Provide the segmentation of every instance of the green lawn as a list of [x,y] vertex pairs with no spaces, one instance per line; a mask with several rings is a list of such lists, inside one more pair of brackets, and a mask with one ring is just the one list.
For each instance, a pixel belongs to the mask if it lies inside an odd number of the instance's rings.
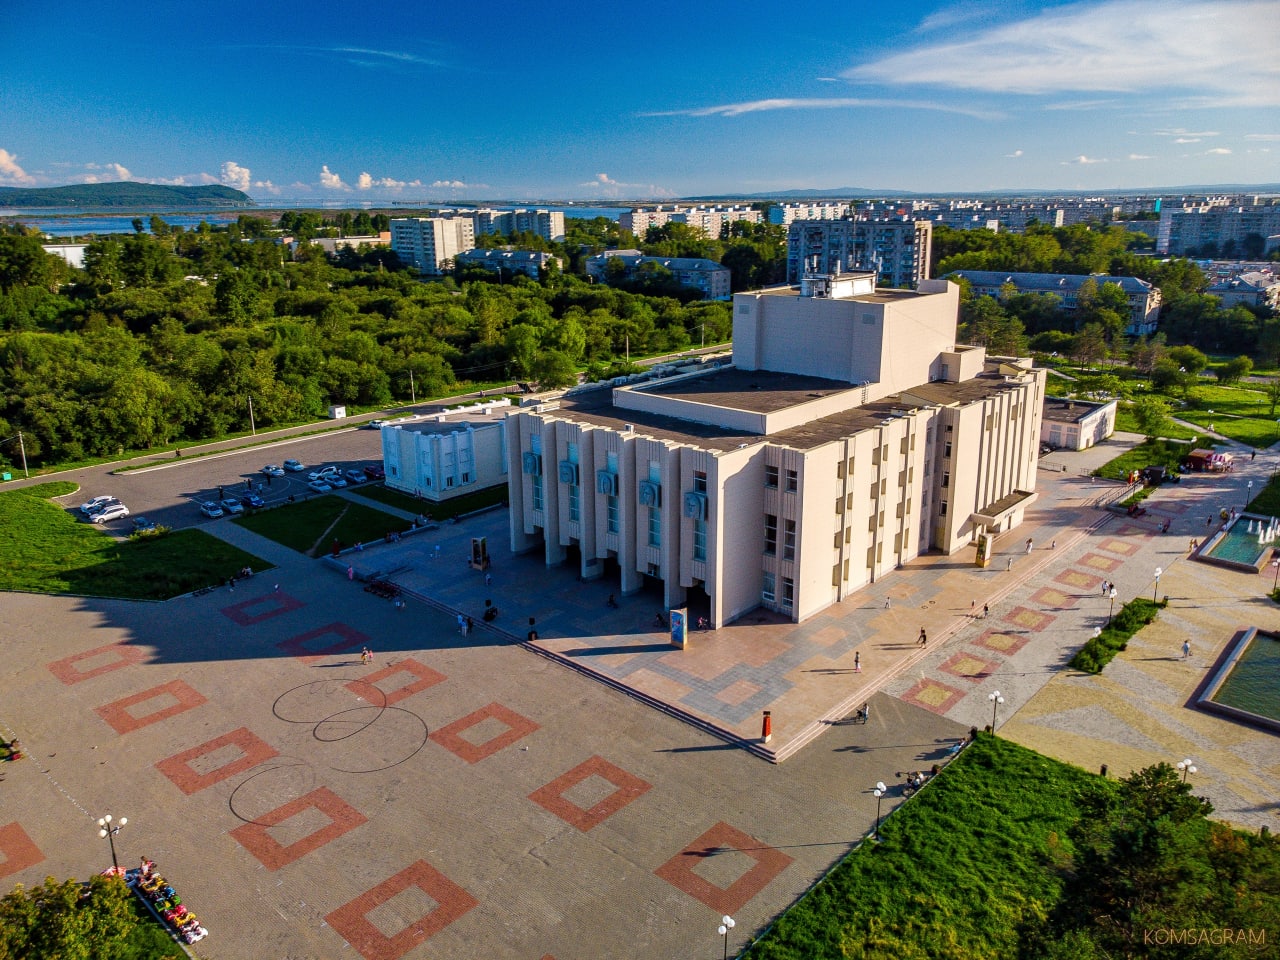
[[885,821],[880,830],[881,842],[863,843],[774,924],[743,956],[752,960],[819,960],[823,958],[1018,958],[1022,924],[1038,926],[1062,893],[1062,875],[1055,867],[1064,859],[1065,835],[1079,814],[1074,798],[1092,775],[999,739],[982,736],[928,786]]
[[1271,403],[1263,391],[1244,386],[1222,386],[1205,383],[1194,388],[1191,393],[1191,401],[1187,407],[1181,407],[1176,399],[1169,397],[1174,416],[1205,428],[1212,424],[1216,432],[1242,443],[1256,447],[1266,447],[1280,440],[1280,428],[1271,412]]
[[1252,500],[1247,508],[1248,512],[1269,516],[1275,516],[1280,517],[1280,478],[1276,478],[1269,481],[1259,494]]
[[[1122,402],[1117,406],[1116,431],[1138,433],[1143,433],[1132,412],[1132,405]],[[1172,422],[1170,422],[1161,431],[1162,436],[1177,439],[1184,439],[1189,440],[1197,436],[1196,432],[1191,429]]]
[[233,522],[299,552],[314,556],[328,552],[336,539],[344,548],[360,542],[381,541],[389,532],[402,531],[408,526],[407,522],[386,512],[350,501],[340,496],[326,495],[300,502],[235,518]]
[[416,514],[422,513],[436,520],[446,519],[505,502],[507,498],[507,487],[502,485],[459,496],[440,503],[418,499],[399,491],[387,488],[383,483],[355,486],[352,493]]
[[198,530],[186,530],[136,540],[118,541],[47,498],[75,493],[77,485],[61,481],[0,493],[0,529],[6,531],[0,551],[0,589],[7,590],[158,600],[167,599],[223,579],[247,565],[259,570],[270,568],[269,563]]
[[1122,479],[1131,471],[1153,465],[1162,465],[1176,472],[1181,459],[1196,447],[1198,440],[1194,438],[1188,442],[1165,441],[1160,439],[1144,441],[1126,452],[1113,459],[1093,472],[1096,476],[1114,479],[1118,478]]

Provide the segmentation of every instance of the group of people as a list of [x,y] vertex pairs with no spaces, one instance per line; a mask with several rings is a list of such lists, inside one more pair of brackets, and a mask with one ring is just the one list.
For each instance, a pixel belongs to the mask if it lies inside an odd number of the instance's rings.
[[156,871],[154,862],[143,855],[140,867],[130,878],[138,892],[186,944],[194,944],[209,934],[194,913],[190,912],[172,886]]

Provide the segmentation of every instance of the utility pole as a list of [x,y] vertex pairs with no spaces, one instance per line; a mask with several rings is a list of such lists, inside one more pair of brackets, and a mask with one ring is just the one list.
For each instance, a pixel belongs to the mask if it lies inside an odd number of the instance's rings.
[[416,392],[413,369],[410,365],[409,370],[411,389],[411,402],[416,405]]
[[25,452],[25,445],[22,432],[20,431],[18,435],[23,466],[24,473],[24,477],[29,478],[29,473],[27,465],[27,460]]
[[256,436],[256,427],[254,417],[252,401],[252,396],[249,394],[248,401],[248,409],[251,427],[251,431],[252,435]]

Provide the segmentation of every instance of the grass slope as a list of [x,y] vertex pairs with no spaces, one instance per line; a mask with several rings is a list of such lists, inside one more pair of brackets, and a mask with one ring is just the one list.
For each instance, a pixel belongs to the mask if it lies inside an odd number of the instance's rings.
[[228,576],[247,565],[259,570],[271,567],[267,562],[198,530],[184,530],[157,537],[120,542],[47,499],[76,492],[77,485],[63,481],[0,493],[0,528],[6,532],[0,547],[0,590],[160,600],[180,595]]
[[355,486],[351,492],[363,497],[416,514],[425,514],[436,520],[446,519],[505,502],[507,498],[507,485],[492,487],[439,502],[418,499],[399,491],[387,488],[383,483]]
[[1065,833],[1079,815],[1075,800],[1082,785],[1096,777],[998,738],[982,734],[942,774],[882,824],[880,843],[865,842],[775,923],[743,956],[752,960],[854,960],[1017,957],[1020,926],[1025,923],[1039,924],[1060,897],[1063,881],[1054,866],[1064,851]]
[[377,509],[350,501],[340,496],[324,495],[300,502],[235,518],[233,522],[301,553],[317,556],[328,551],[336,538],[345,548],[357,542],[381,541],[387,533],[404,530],[409,522]]

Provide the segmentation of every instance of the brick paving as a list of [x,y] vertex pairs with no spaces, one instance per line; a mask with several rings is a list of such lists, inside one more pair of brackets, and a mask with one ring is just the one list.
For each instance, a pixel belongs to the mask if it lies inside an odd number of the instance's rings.
[[[873,823],[873,783],[941,761],[964,730],[991,722],[990,692],[1001,689],[1000,734],[1090,768],[1106,763],[1117,773],[1161,759],[1195,758],[1198,784],[1228,820],[1275,826],[1276,737],[1188,708],[1190,694],[1238,624],[1279,625],[1259,577],[1183,562],[1187,538],[1202,536],[1206,505],[1232,501],[1267,469],[1243,463],[1235,475],[1191,478],[1154,495],[1147,518],[1116,517],[1096,508],[1109,487],[1071,473],[1042,475],[1043,499],[987,570],[957,558],[928,557],[800,626],[758,614],[675,651],[652,623],[657,598],[642,594],[607,609],[608,583],[578,584],[572,572],[505,555],[500,512],[328,563],[308,560],[230,524],[217,531],[280,566],[240,587],[161,604],[8,595],[2,633],[9,656],[0,667],[0,734],[20,736],[31,759],[0,769],[0,876],[27,883],[106,866],[95,820],[106,811],[131,820],[116,840],[123,863],[150,855],[213,931],[197,950],[202,957],[688,957],[713,954],[720,913],[737,917],[733,949],[793,901]],[[1123,600],[1150,590],[1156,565],[1172,604],[1099,678],[1061,669],[1109,609],[1100,582],[1113,578]],[[424,599],[401,610],[346,581],[347,561],[362,574],[388,573]],[[486,535],[498,561],[491,586],[461,563],[471,535]],[[760,710],[774,711],[773,765],[733,746],[758,740]],[[499,632],[483,628],[478,615],[486,598],[500,606]],[[541,656],[513,644],[534,616]],[[1081,469],[1116,453],[1112,447],[1063,458]],[[844,722],[863,700],[872,706],[868,725]],[[461,637],[455,612],[475,616],[476,633]],[[1174,655],[1185,636],[1194,641],[1191,661]],[[366,643],[376,653],[371,666],[357,655]]]

